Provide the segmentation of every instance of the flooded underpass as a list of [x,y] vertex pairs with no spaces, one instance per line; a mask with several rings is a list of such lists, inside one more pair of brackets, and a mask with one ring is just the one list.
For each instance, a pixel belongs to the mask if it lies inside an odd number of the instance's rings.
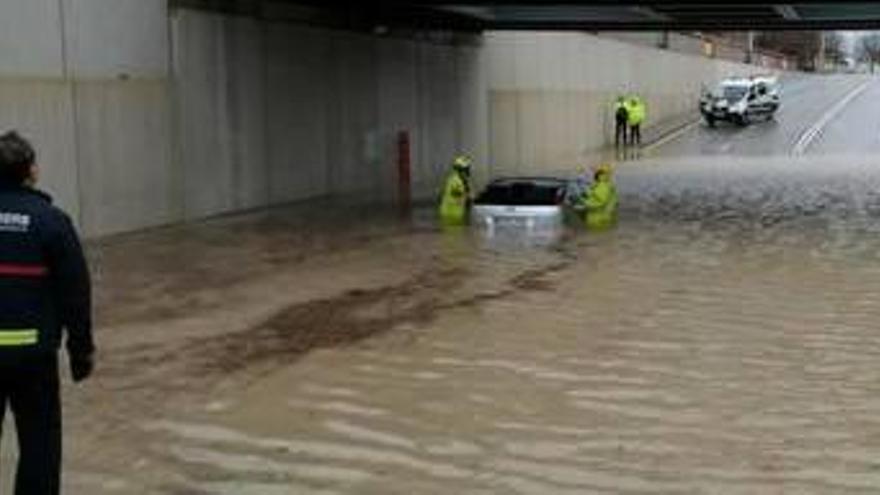
[[96,272],[101,370],[93,383],[67,394],[67,494],[296,494],[873,493],[880,484],[880,252],[880,172],[865,158],[800,158],[646,161],[622,166],[617,173],[623,208],[617,229],[597,235],[572,227],[551,240],[487,239],[479,230],[443,231],[434,226],[431,210],[405,220],[391,211],[366,214],[356,207],[325,214],[293,208],[105,240],[91,249]]

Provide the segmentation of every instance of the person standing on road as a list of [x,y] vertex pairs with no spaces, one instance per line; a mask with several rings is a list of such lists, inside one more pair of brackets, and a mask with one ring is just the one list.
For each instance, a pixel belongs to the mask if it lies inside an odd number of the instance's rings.
[[616,101],[614,106],[615,126],[615,146],[619,147],[621,144],[626,145],[627,143],[627,129],[629,117],[628,116],[628,106],[624,96],[619,96]]
[[58,495],[60,488],[61,453],[61,415],[58,362],[58,350],[66,333],[66,345],[73,381],[80,382],[92,374],[94,349],[91,324],[91,291],[89,273],[78,236],[68,216],[53,205],[49,196],[35,189],[38,171],[34,149],[14,131],[0,136],[0,425],[8,405],[13,415],[18,433],[19,457],[15,486],[15,495]]
[[612,169],[610,165],[604,164],[596,168],[594,175],[594,181],[590,188],[582,198],[577,208],[584,213],[584,218],[587,228],[591,230],[605,230],[613,226],[616,221],[618,200],[615,186],[612,180]]
[[439,214],[444,225],[451,226],[464,225],[467,221],[471,200],[470,172],[471,166],[471,159],[463,155],[455,158],[452,165],[452,169],[449,173],[445,182],[440,203]]
[[628,121],[630,128],[630,143],[636,145],[641,145],[641,126],[645,119],[646,115],[646,106],[642,99],[636,95],[632,95],[628,101],[627,110],[628,108]]

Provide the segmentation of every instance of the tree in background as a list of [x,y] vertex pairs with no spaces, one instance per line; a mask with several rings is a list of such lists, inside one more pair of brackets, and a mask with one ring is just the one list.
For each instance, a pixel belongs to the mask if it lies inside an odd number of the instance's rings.
[[756,36],[755,43],[758,48],[779,52],[783,53],[797,60],[799,67],[806,70],[816,70],[815,64],[822,42],[822,33],[817,31],[765,31]]
[[845,64],[847,53],[841,33],[834,31],[830,31],[823,34],[824,40],[824,49],[826,61],[831,62],[835,67],[839,67]]
[[869,64],[871,73],[874,73],[875,64],[880,63],[880,33],[870,33],[862,36],[856,44],[858,59]]

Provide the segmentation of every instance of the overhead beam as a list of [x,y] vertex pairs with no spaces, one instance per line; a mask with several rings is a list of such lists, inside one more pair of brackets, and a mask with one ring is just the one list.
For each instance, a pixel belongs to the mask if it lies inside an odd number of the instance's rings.
[[855,20],[813,21],[802,20],[798,21],[739,19],[733,19],[712,21],[707,19],[668,22],[646,21],[636,22],[576,21],[561,20],[532,22],[528,21],[496,22],[487,23],[483,28],[493,30],[531,30],[622,31],[707,30],[760,31],[783,30],[880,30],[880,19]]
[[793,6],[786,4],[780,5],[774,5],[774,10],[782,17],[786,20],[791,21],[796,21],[801,19],[797,11]]
[[[545,17],[509,19],[494,15],[491,7],[516,6],[517,2],[462,0],[390,0],[379,2],[300,0],[168,0],[172,7],[201,8],[275,19],[273,5],[285,7],[297,11],[282,20],[335,28],[371,31],[376,28],[396,28],[400,31],[429,30],[476,32],[487,30],[671,31],[678,30],[880,30],[880,14],[827,19],[807,16],[807,11],[798,8],[820,3],[809,0],[798,0],[796,4],[776,4],[772,2],[753,2],[746,0],[703,5],[639,0],[592,1],[554,0],[543,5],[594,7],[608,6],[623,7],[631,19],[596,18],[563,18]],[[735,11],[750,5],[763,6],[761,15]],[[844,0],[834,3],[842,7],[857,3]],[[535,8],[537,0],[530,0],[529,5]],[[717,15],[707,15],[712,11],[725,13]],[[705,9],[704,15],[694,15]]]
[[630,11],[649,19],[656,21],[670,22],[673,19],[669,16],[661,13],[650,7],[642,6],[630,7]]
[[[698,1],[692,3],[684,0],[668,1],[645,0],[497,0],[384,0],[375,4],[396,5],[447,6],[451,5],[468,6],[544,6],[548,5],[564,7],[569,6],[609,6],[613,7],[628,6],[658,7],[671,6],[691,6],[708,8],[730,6],[761,6],[768,7],[774,3],[763,0],[744,0],[732,1],[728,0],[716,1]],[[866,3],[872,3],[864,0],[797,0],[793,3],[800,5],[830,4],[835,5],[862,5]],[[356,2],[350,0],[346,2],[323,2],[327,4],[351,4]]]

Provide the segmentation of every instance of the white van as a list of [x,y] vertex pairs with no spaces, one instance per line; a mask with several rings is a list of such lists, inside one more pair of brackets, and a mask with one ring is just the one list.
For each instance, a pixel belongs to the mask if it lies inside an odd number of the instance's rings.
[[758,76],[750,78],[735,78],[723,80],[712,92],[704,92],[700,101],[700,111],[709,126],[714,127],[717,121],[728,121],[741,126],[745,126],[758,119],[768,120],[773,117],[780,105],[780,88],[777,78],[770,76]]

